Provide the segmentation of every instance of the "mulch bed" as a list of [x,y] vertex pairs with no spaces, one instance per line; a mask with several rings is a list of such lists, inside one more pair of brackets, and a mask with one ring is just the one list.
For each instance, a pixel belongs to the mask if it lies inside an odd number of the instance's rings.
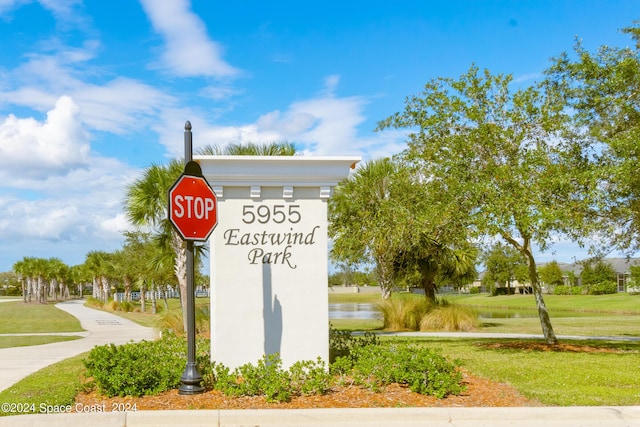
[[466,391],[459,395],[440,399],[415,393],[404,387],[395,384],[388,386],[382,393],[375,393],[358,386],[335,386],[327,395],[294,397],[289,403],[267,403],[264,397],[228,397],[215,390],[196,395],[179,395],[177,390],[172,390],[156,396],[146,396],[138,398],[126,397],[105,398],[94,391],[78,395],[75,402],[85,405],[100,405],[108,410],[115,406],[134,408],[138,410],[222,409],[288,409],[333,408],[422,407],[498,407],[543,406],[540,402],[523,397],[514,387],[478,377],[462,370]]
[[[462,394],[439,399],[412,392],[408,388],[393,384],[387,387],[383,392],[375,393],[358,386],[335,386],[325,395],[318,395],[295,397],[285,403],[268,403],[264,397],[228,397],[215,390],[196,395],[179,395],[177,390],[172,390],[156,396],[106,398],[95,391],[78,394],[75,402],[85,406],[99,406],[108,411],[114,407],[134,408],[138,410],[222,409],[293,409],[326,408],[427,407],[507,407],[544,406],[539,402],[525,397],[508,384],[500,383],[476,376],[462,369],[463,379],[466,389]],[[516,342],[501,342],[479,345],[486,348],[508,350],[582,352],[592,353],[601,352],[622,352],[616,349],[574,344],[563,344],[551,345],[539,342],[520,341]]]

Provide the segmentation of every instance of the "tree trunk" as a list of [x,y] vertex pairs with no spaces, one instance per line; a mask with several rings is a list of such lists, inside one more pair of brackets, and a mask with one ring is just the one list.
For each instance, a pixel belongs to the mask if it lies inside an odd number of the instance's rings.
[[143,280],[140,285],[140,298],[141,312],[144,313],[146,312],[146,304],[145,289],[145,285]]
[[165,311],[168,312],[169,310],[169,308],[167,298],[167,291],[166,286],[163,286],[162,289],[162,297],[164,305]]
[[125,290],[125,296],[124,300],[130,302],[131,302],[131,297],[132,283],[129,277],[125,275],[125,277],[123,278]]
[[393,285],[393,268],[391,268],[389,262],[384,258],[376,260],[376,272],[381,292],[381,298],[384,300],[388,300],[391,296]]
[[425,294],[425,298],[426,298],[431,302],[435,304],[436,302],[436,293],[435,274],[433,274],[433,269],[430,263],[426,263],[421,266],[422,286]]
[[110,285],[107,278],[103,275],[101,278],[102,287],[103,299],[104,303],[108,303],[110,295]]
[[186,263],[187,261],[186,246],[181,238],[175,230],[172,233],[172,247],[174,250],[176,256],[175,267],[174,271],[179,284],[180,296],[184,329],[186,331],[188,330],[187,325],[187,268]]
[[528,244],[525,248],[525,254],[528,266],[529,276],[536,302],[541,325],[545,340],[548,344],[555,345],[559,342],[556,337],[551,323],[549,314],[544,301],[542,293],[542,289],[539,282],[535,260]]
[[157,314],[157,298],[156,294],[157,290],[157,285],[153,282],[152,281],[151,288],[151,292],[152,306],[151,310],[152,314]]
[[92,282],[92,297],[99,300],[101,297],[101,292],[99,284],[98,279],[97,277],[93,277]]
[[38,303],[42,303],[46,301],[46,295],[43,288],[44,288],[44,280],[42,276],[38,276],[37,280],[36,289],[36,299]]
[[58,299],[57,298],[57,290],[58,284],[56,279],[55,278],[50,280],[49,289],[49,296],[54,300]]

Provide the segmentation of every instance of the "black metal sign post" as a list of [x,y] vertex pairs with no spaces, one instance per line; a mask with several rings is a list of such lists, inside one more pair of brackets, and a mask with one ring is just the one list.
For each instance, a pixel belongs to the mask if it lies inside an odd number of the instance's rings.
[[[196,337],[195,320],[195,293],[194,278],[195,274],[194,257],[194,241],[187,239],[186,244],[187,291],[187,361],[185,370],[180,380],[179,394],[184,395],[190,395],[203,393],[205,389],[201,385],[203,379],[196,366],[196,348],[195,341]],[[192,141],[191,124],[188,120],[185,124],[184,140],[185,154],[185,173],[190,175],[189,167],[192,163]]]

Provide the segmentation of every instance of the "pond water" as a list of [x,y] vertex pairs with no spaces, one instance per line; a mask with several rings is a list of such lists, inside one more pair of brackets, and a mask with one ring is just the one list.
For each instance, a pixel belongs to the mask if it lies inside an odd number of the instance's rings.
[[[376,303],[331,303],[329,306],[329,319],[379,319],[381,315]],[[479,319],[494,319],[517,318],[537,318],[538,314],[537,310],[524,309],[518,310],[508,309],[504,309],[482,308],[484,309],[476,309]],[[552,317],[574,317],[593,316],[599,314],[593,313],[584,313],[573,311],[554,311],[550,313]]]
[[377,304],[371,303],[333,303],[329,305],[329,319],[374,319],[379,318],[380,314],[379,310],[377,308]]

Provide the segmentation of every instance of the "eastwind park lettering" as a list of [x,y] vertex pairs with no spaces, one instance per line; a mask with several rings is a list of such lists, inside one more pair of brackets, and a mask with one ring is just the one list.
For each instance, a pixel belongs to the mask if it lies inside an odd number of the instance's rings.
[[300,205],[268,205],[264,204],[256,205],[252,204],[242,206],[242,223],[256,227],[255,224],[267,225],[268,224],[289,225],[289,231],[275,231],[267,229],[256,231],[249,231],[238,228],[228,228],[223,232],[224,246],[244,246],[248,248],[247,257],[250,264],[278,264],[285,265],[292,269],[297,269],[297,264],[291,259],[296,246],[307,246],[315,244],[315,233],[321,227],[317,225],[311,229],[300,231],[293,227],[301,221]]

